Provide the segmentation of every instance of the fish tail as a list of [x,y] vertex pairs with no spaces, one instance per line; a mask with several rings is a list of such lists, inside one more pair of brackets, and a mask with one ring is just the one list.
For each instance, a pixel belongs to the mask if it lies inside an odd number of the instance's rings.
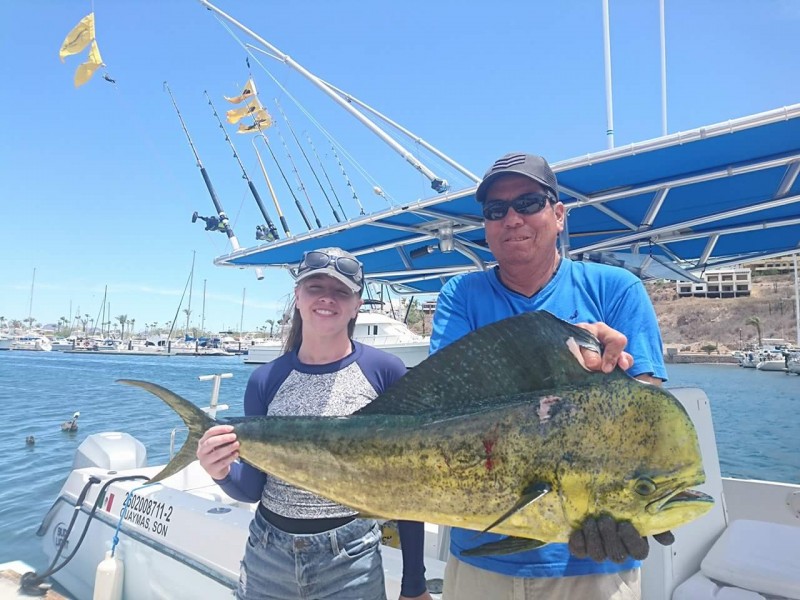
[[157,396],[162,400],[180,416],[189,431],[188,437],[180,450],[158,474],[150,480],[151,483],[159,481],[176,473],[183,469],[196,459],[196,451],[197,444],[205,431],[215,423],[206,413],[190,402],[171,391],[157,384],[145,381],[137,380],[120,379],[116,382],[142,388]]

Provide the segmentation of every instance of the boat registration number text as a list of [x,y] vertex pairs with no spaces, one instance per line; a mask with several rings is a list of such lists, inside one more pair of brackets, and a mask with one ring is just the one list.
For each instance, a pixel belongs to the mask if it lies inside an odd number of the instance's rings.
[[135,494],[133,494],[124,503],[126,510],[124,519],[129,522],[166,538],[174,507],[172,505]]

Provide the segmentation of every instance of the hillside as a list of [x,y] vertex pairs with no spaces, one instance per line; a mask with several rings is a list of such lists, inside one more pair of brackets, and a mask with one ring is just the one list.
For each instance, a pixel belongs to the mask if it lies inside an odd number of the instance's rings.
[[[775,275],[754,278],[750,297],[723,299],[701,298],[677,298],[675,282],[652,282],[645,285],[655,307],[661,329],[665,347],[674,347],[685,352],[698,352],[703,345],[718,345],[719,353],[727,353],[740,348],[740,344],[757,343],[757,333],[755,327],[747,324],[748,318],[755,316],[760,319],[762,338],[782,338],[796,344],[794,285],[792,275]],[[412,321],[411,329],[421,334],[430,334],[430,315],[426,315],[424,327],[419,319]]]
[[685,351],[687,345],[694,351],[707,344],[719,344],[720,353],[738,349],[741,343],[757,343],[756,327],[747,324],[747,319],[754,316],[760,318],[762,338],[783,338],[795,344],[796,330],[793,275],[775,275],[753,278],[751,297],[723,299],[703,298],[678,298],[674,282],[663,282],[647,283],[646,287],[655,307],[665,346],[673,346]]

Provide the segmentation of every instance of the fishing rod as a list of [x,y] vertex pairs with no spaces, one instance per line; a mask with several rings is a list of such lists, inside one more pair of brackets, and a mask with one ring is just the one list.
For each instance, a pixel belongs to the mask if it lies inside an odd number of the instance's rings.
[[[260,240],[269,241],[273,241],[279,239],[279,234],[265,207],[255,186],[249,177],[232,141],[227,133],[207,91],[204,91],[210,105],[213,113],[217,120],[226,140],[231,148],[234,157],[242,170],[243,176],[266,222],[269,229],[269,235],[264,230],[263,226],[257,226],[256,231],[256,238]],[[277,208],[277,199],[273,196],[276,206]]]
[[353,195],[353,199],[359,207],[360,213],[361,215],[365,215],[365,211],[359,199],[355,189],[352,185],[350,180],[340,159],[337,153],[333,142],[331,142],[331,147],[333,155],[337,162],[339,166],[346,183],[347,187],[351,190]]
[[[217,230],[225,233],[229,240],[234,251],[238,251],[241,247],[226,214],[223,209],[214,189],[209,176],[201,161],[176,102],[166,81],[163,84],[170,97],[190,146],[196,160],[196,164],[200,171],[218,215],[218,219],[215,217],[202,218],[206,223],[206,230]],[[264,279],[264,269],[256,266],[255,270],[257,279]],[[198,217],[196,211],[191,219],[194,223]],[[216,220],[216,227],[211,226]]]
[[325,177],[336,200],[336,202],[342,212],[343,218],[348,219],[342,206],[339,198],[329,177],[322,161],[319,155],[316,150],[311,138],[307,131],[306,133],[305,131],[307,140],[314,154],[317,159]]
[[290,132],[307,163],[309,168],[314,176],[327,202],[333,213],[336,223],[341,222],[341,220],[329,198],[310,161],[294,131],[289,120],[277,98],[274,100],[279,111],[283,117]]
[[278,129],[278,134],[286,153],[298,182],[300,191],[301,190],[306,198],[317,225],[320,229],[322,225],[315,210],[305,187],[284,138]]
[[[300,202],[278,161],[270,145],[267,137],[261,131],[261,136],[272,157],[274,162],[278,169],[286,185],[293,197],[295,204],[303,219],[308,230],[311,231],[312,227]],[[256,152],[260,161],[260,157],[256,148]]]
[[[275,204],[278,215],[287,238],[292,236],[285,218],[281,210],[277,197],[266,170],[257,147],[256,148],[255,141],[258,138],[254,137],[250,139],[264,177],[269,191]],[[298,207],[302,212],[302,208],[298,203]],[[266,138],[262,132],[262,137],[264,137],[266,143]],[[302,216],[305,220],[305,215]]]

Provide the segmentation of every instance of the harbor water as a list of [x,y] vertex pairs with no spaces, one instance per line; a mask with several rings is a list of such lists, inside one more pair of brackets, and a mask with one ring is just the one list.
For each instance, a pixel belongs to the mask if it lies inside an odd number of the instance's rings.
[[[128,356],[0,351],[0,400],[4,424],[0,445],[4,475],[0,491],[0,563],[21,559],[40,571],[47,566],[36,531],[71,468],[75,449],[87,435],[107,431],[126,431],[139,439],[148,449],[148,464],[162,464],[169,457],[170,431],[183,426],[178,417],[156,397],[140,389],[114,383],[118,378],[141,379],[161,384],[203,407],[209,403],[212,382],[198,380],[198,376],[219,373],[233,373],[233,379],[223,379],[219,401],[231,407],[223,416],[242,415],[242,400],[247,378],[255,367],[244,364],[241,357]],[[776,372],[762,372],[730,365],[669,364],[669,387],[702,387],[710,398],[722,472],[726,476],[800,483],[800,376]],[[80,411],[78,431],[63,432],[60,425]],[[26,444],[26,437],[34,436],[35,444]],[[176,445],[186,436],[177,435]]]

